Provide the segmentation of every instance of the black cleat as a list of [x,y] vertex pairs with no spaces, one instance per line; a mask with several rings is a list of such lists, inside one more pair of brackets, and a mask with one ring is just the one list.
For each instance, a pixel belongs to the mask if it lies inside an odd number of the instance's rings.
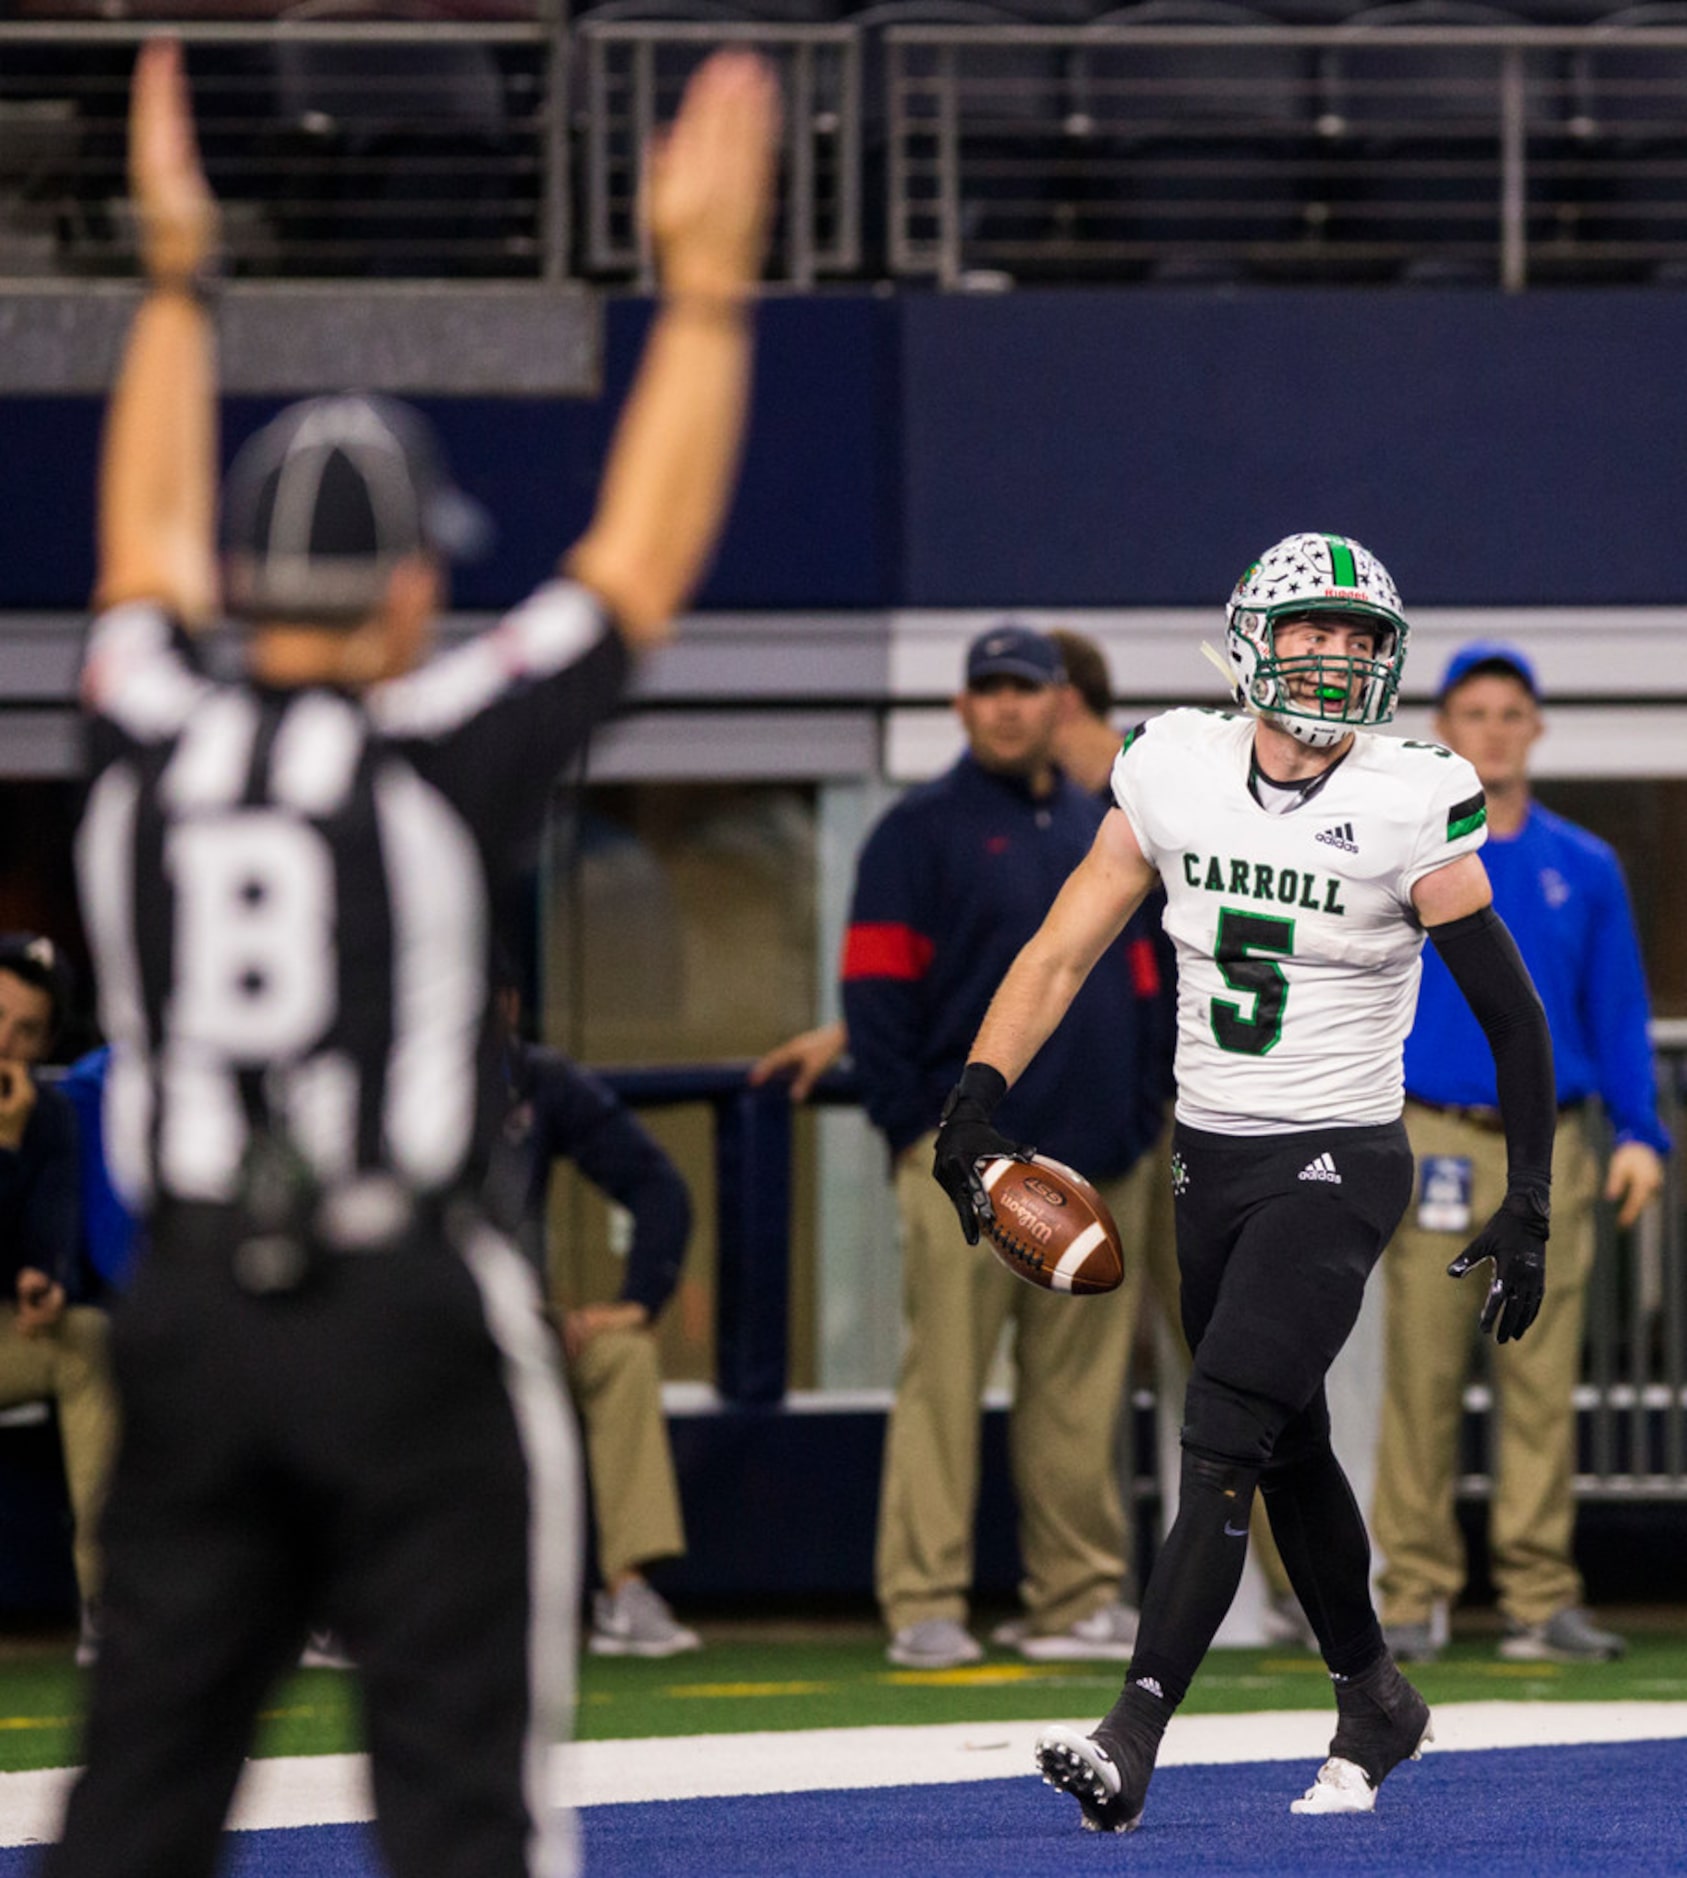
[[1129,1743],[1112,1737],[1105,1741],[1059,1723],[1046,1728],[1037,1741],[1036,1760],[1046,1784],[1071,1794],[1080,1804],[1085,1831],[1128,1833],[1140,1825],[1146,1792],[1153,1769],[1152,1757],[1139,1768]]
[[1335,1681],[1339,1719],[1328,1757],[1304,1798],[1292,1803],[1291,1811],[1302,1814],[1372,1812],[1381,1783],[1402,1760],[1419,1758],[1424,1744],[1433,1738],[1429,1706],[1404,1677],[1391,1657],[1386,1656],[1359,1677]]

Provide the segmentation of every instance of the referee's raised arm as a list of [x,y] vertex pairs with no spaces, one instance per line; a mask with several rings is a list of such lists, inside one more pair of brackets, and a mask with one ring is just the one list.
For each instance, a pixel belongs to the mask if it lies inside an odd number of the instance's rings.
[[763,61],[751,54],[720,52],[693,76],[675,122],[647,155],[646,216],[660,271],[661,303],[638,376],[619,423],[593,521],[565,562],[566,571],[604,599],[629,643],[639,649],[666,641],[671,617],[687,600],[706,568],[733,489],[748,400],[752,310],[765,248],[778,143],[779,110],[775,78]]
[[131,95],[129,138],[130,189],[148,290],[130,333],[108,412],[100,468],[96,607],[103,609],[131,600],[155,600],[189,628],[205,624],[215,612],[216,394],[213,334],[205,303],[217,236],[217,207],[201,168],[179,42],[162,38],[146,43],[138,58]]

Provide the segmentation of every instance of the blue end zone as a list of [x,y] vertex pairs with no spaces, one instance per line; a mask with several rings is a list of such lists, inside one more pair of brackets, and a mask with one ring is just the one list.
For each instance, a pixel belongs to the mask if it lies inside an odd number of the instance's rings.
[[1301,1819],[1286,1810],[1316,1770],[1303,1762],[1166,1769],[1155,1777],[1142,1830],[1127,1837],[1083,1833],[1076,1804],[1034,1780],[597,1808],[584,1813],[589,1878],[693,1878],[704,1873],[760,1878],[1067,1878],[1088,1872],[1240,1874],[1483,1874],[1483,1878],[1544,1878],[1602,1870],[1647,1874],[1687,1870],[1687,1818],[1680,1800],[1687,1744],[1668,1742],[1434,1755],[1393,1775],[1373,1816]]
[[[967,1784],[599,1807],[582,1814],[588,1878],[1068,1878],[1086,1873],[1303,1875],[1482,1873],[1483,1878],[1568,1878],[1594,1870],[1644,1875],[1687,1871],[1687,1817],[1680,1802],[1687,1743],[1653,1743],[1435,1754],[1391,1778],[1375,1816],[1301,1819],[1286,1810],[1314,1772],[1308,1763],[1169,1768],[1155,1778],[1143,1830],[1126,1838],[1084,1834],[1075,1804],[1029,1777]],[[381,1878],[371,1833],[366,1827],[336,1826],[243,1834],[232,1837],[222,1878]],[[0,1851],[0,1878],[20,1878],[36,1869],[38,1851]]]

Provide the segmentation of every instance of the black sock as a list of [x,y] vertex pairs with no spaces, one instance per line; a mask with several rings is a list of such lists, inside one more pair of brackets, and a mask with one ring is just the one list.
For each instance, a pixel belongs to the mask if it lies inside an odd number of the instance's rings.
[[1351,1678],[1380,1659],[1385,1647],[1369,1591],[1370,1548],[1364,1522],[1346,1475],[1327,1444],[1321,1451],[1286,1466],[1267,1469],[1260,1482],[1274,1538],[1294,1590],[1317,1637],[1326,1664],[1333,1674]]
[[1156,1758],[1160,1741],[1174,1708],[1135,1677],[1134,1662],[1131,1678],[1108,1713],[1092,1732],[1103,1741],[1134,1741],[1146,1749],[1150,1763]]
[[1164,1704],[1167,1716],[1182,1700],[1236,1594],[1245,1560],[1249,1517],[1258,1470],[1209,1458],[1184,1450],[1178,1513],[1149,1577],[1127,1685],[1139,1687]]

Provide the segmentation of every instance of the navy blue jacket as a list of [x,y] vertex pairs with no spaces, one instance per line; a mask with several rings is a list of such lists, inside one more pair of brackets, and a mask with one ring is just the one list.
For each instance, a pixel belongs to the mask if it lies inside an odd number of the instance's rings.
[[26,1268],[40,1270],[59,1282],[73,1299],[82,1295],[78,1158],[75,1116],[68,1098],[56,1089],[37,1083],[37,1097],[17,1150],[0,1148],[0,1299],[15,1301],[18,1272]]
[[[988,771],[968,754],[941,776],[907,793],[877,824],[861,853],[841,972],[845,1022],[867,1112],[896,1155],[937,1125],[943,1099],[958,1077],[989,1002],[1021,946],[1035,933],[1068,874],[1086,854],[1105,811],[1100,801],[1063,778],[1045,799],[1034,799],[1025,780]],[[1003,1103],[996,1120],[1004,1133],[1068,1163],[1093,1180],[1118,1177],[1149,1147],[1158,1129],[1158,1080],[1150,1063],[1143,1013],[1153,1000],[1139,997],[1129,944],[1123,937],[1098,962],[1063,1021]]]
[[487,1178],[487,1206],[495,1221],[514,1234],[543,1273],[545,1205],[552,1162],[570,1158],[587,1178],[631,1214],[635,1226],[619,1301],[643,1304],[653,1322],[668,1302],[678,1282],[691,1226],[690,1198],[685,1181],[661,1147],[605,1085],[553,1050],[521,1043],[507,1052],[510,1104]]

